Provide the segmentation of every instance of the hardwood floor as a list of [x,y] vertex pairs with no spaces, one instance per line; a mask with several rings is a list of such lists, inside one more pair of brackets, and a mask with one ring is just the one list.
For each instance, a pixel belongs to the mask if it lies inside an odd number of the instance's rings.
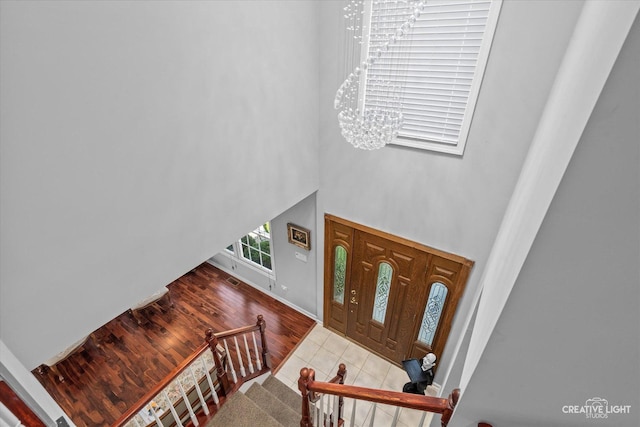
[[127,311],[94,332],[95,340],[89,340],[81,350],[57,365],[65,380],[60,383],[54,373],[48,370],[41,374],[36,369],[32,372],[77,426],[108,426],[145,393],[147,389],[163,378],[202,342],[207,328],[222,331],[255,323],[258,314],[263,314],[267,325],[267,337],[273,370],[277,369],[289,353],[314,325],[314,321],[289,307],[241,282],[234,286],[229,280],[229,275],[206,262],[169,285],[173,308],[167,298],[143,310],[143,317],[149,321],[140,325]]

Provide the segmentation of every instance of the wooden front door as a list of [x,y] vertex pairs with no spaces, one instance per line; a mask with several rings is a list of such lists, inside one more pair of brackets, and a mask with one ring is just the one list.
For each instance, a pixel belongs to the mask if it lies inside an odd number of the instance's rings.
[[404,359],[422,357],[428,352],[434,352],[438,357],[442,354],[458,301],[461,296],[472,262],[458,256],[442,252],[422,245],[335,217],[326,215],[325,223],[325,324],[330,328],[345,335],[387,359],[399,363]]
[[426,254],[418,250],[366,232],[357,230],[355,234],[356,238],[351,280],[347,288],[349,299],[346,335],[378,353],[392,360],[402,360],[407,351],[407,346],[411,340],[412,326],[417,307],[421,284],[426,266]]

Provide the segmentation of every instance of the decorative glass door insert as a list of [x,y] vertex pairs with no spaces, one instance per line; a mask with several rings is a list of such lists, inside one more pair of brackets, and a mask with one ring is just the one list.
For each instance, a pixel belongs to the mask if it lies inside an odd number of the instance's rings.
[[448,291],[448,288],[442,283],[437,282],[432,284],[422,320],[418,336],[418,340],[426,345],[431,346],[437,329],[446,299]]
[[372,319],[384,325],[389,297],[393,272],[393,267],[389,264],[383,261],[379,266],[377,280]]
[[339,245],[335,248],[334,276],[333,300],[340,304],[344,304],[344,299],[345,281],[347,261],[347,251],[343,246]]

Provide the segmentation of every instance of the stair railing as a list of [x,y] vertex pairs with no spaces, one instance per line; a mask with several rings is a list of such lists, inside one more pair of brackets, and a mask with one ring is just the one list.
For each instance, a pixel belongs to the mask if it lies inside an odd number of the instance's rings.
[[[221,384],[222,393],[226,396],[233,392],[244,382],[259,376],[271,370],[271,363],[265,334],[266,328],[266,323],[262,315],[259,315],[256,325],[243,327],[223,332],[215,333],[212,328],[206,331],[206,340],[214,355],[217,369],[217,377]],[[256,331],[260,336],[260,347],[258,347],[256,339]],[[227,374],[231,375],[230,380]]]
[[[205,342],[133,405],[114,423],[111,427],[140,427],[174,425],[181,427],[190,422],[195,426],[199,425],[199,416],[203,413],[205,420],[209,415],[209,400],[218,407],[222,396],[228,396],[240,387],[243,382],[270,371],[271,365],[265,333],[266,325],[263,316],[258,315],[256,324],[218,333],[209,328],[205,334]],[[260,337],[260,347],[256,339],[256,332]]]
[[[441,414],[441,427],[446,427],[459,398],[459,389],[455,389],[447,398],[442,398],[348,385],[336,381],[325,382],[315,381],[315,370],[306,367],[301,369],[298,384],[302,397],[301,427],[325,426],[332,427],[338,427],[344,425],[343,412],[343,398],[354,398],[349,426],[355,426],[356,402],[361,401],[374,402],[370,419],[370,426],[374,426],[375,413],[377,404],[384,404],[397,407],[391,427],[394,427],[397,423],[400,407],[425,411],[419,426],[423,425],[427,412]],[[319,408],[315,403],[321,400],[323,395],[331,395],[334,399],[328,399],[326,406],[321,403]],[[340,364],[337,377],[341,376],[343,380],[346,375],[346,368],[344,364]]]
[[[331,397],[325,397],[325,394],[319,393],[308,389],[307,385],[309,381],[301,383],[300,378],[298,382],[298,387],[301,392],[303,397],[302,408],[302,418],[304,423],[300,425],[326,425],[333,426],[335,422],[342,419],[344,400],[343,396],[335,395]],[[337,384],[344,384],[346,376],[346,365],[341,363],[335,376],[327,382]],[[308,373],[309,380],[315,381],[315,371],[311,369]]]

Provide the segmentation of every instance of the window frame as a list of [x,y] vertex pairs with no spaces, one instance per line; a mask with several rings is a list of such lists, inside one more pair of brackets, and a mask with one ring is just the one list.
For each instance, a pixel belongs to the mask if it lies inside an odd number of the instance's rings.
[[[488,14],[474,72],[474,76],[472,81],[457,142],[455,144],[407,135],[401,128],[397,136],[388,144],[463,156],[468,138],[484,76],[503,0],[489,0],[491,4]],[[365,1],[363,13],[365,17],[362,36],[361,63],[366,61],[369,54],[370,30],[372,19],[372,1]],[[369,74],[369,70],[360,74],[359,89],[359,109],[363,112],[366,102],[367,78]]]
[[[270,228],[271,230],[271,225],[269,221],[266,222],[255,229],[247,233],[237,240],[225,248],[225,252],[230,256],[256,271],[271,277],[275,277],[275,273],[274,260],[271,235]],[[245,258],[243,249],[244,243],[241,241],[252,234],[257,234],[268,239],[269,243],[269,255],[268,253],[271,268],[266,267],[260,263],[257,263],[249,258]],[[269,231],[263,232],[257,231],[264,228],[265,224],[269,224]],[[261,262],[263,252],[260,248],[253,248],[259,251]],[[229,250],[230,246],[233,250]]]

